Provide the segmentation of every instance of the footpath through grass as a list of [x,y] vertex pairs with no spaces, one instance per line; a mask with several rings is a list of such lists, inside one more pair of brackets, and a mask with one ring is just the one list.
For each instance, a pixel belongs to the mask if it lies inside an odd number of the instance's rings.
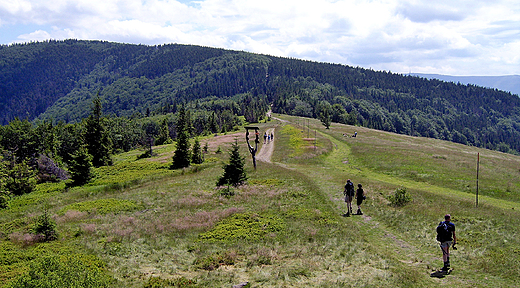
[[[501,287],[518,285],[519,243],[517,237],[519,230],[519,202],[505,201],[502,194],[498,199],[487,196],[480,196],[479,207],[475,209],[475,196],[465,191],[453,189],[453,185],[443,185],[449,181],[442,178],[468,179],[461,171],[461,162],[452,165],[431,163],[438,160],[439,150],[421,158],[416,155],[432,153],[427,151],[438,140],[420,139],[357,127],[342,125],[333,125],[329,131],[321,127],[316,121],[313,126],[320,131],[323,143],[329,141],[334,150],[319,158],[323,161],[319,167],[308,166],[308,161],[288,160],[296,163],[292,166],[310,177],[336,205],[337,211],[345,211],[345,205],[340,194],[347,178],[352,179],[354,183],[362,183],[369,198],[364,205],[365,216],[358,218],[356,225],[367,229],[365,239],[381,250],[386,246],[386,238],[394,239],[395,243],[393,248],[401,264],[391,268],[409,275],[417,275],[418,279],[409,279],[408,283],[428,287],[439,286],[486,287],[491,283]],[[433,267],[439,268],[442,264],[440,252],[434,233],[435,227],[445,213],[451,213],[456,224],[459,241],[459,250],[452,252],[452,262],[456,268],[455,273],[437,284],[438,279],[429,279],[429,273]],[[410,142],[406,145],[407,153],[415,156],[416,166],[432,167],[443,175],[432,175],[430,180],[420,179],[415,182],[413,176],[396,175],[391,167],[398,167],[403,163],[410,160],[401,152],[392,154],[395,149],[390,143]],[[519,162],[519,157],[486,150],[479,151],[490,159],[499,158],[503,162],[496,172],[487,169],[486,173],[505,173],[511,177],[497,176],[507,183],[514,183],[519,171],[513,164]],[[413,203],[401,208],[393,208],[389,206],[388,197],[397,187],[404,187],[413,196]],[[436,146],[446,155],[459,159],[476,149],[445,142]],[[518,194],[518,190],[514,184],[502,188],[502,193]],[[384,154],[376,149],[383,141],[387,143]],[[495,174],[483,176],[483,183],[490,183]],[[358,131],[358,137],[352,138],[343,135],[352,135],[354,131]],[[415,141],[425,141],[421,146]],[[485,185],[483,191],[490,190]],[[368,160],[364,157],[374,158]]]
[[[418,139],[344,125],[334,125],[328,131],[316,120],[307,121],[309,128],[295,125],[295,117],[277,116],[290,122],[274,121],[257,125],[262,129],[275,128],[273,164],[261,162],[253,169],[243,132],[232,135],[222,135],[201,140],[202,147],[207,141],[210,149],[204,164],[180,170],[168,170],[174,145],[156,147],[156,156],[148,159],[137,159],[142,151],[134,151],[116,156],[114,166],[97,169],[98,178],[87,186],[68,189],[61,183],[40,185],[37,191],[13,200],[9,209],[0,210],[0,287],[23,287],[22,277],[37,275],[44,282],[48,274],[63,279],[90,279],[89,285],[80,287],[225,287],[248,281],[251,287],[451,287],[517,287],[520,263],[518,201],[507,202],[506,192],[514,200],[518,192],[513,166],[519,158],[490,153],[483,159],[501,159],[503,165],[497,168],[508,185],[494,190],[484,185],[482,205],[476,209],[468,188],[470,174],[461,154],[469,154],[463,147],[434,142],[439,150],[430,150],[428,139]],[[435,226],[447,211],[453,215],[459,239],[459,250],[453,252],[454,274],[442,279],[431,278],[428,273],[442,265],[440,250],[435,240]],[[238,139],[245,160],[249,184],[224,193],[214,186],[228,158],[229,144]],[[365,215],[346,218],[342,190],[347,177],[362,185],[369,199],[362,205]],[[46,243],[35,242],[30,233],[36,219],[46,208],[57,224],[58,240]],[[400,209],[389,206],[388,196],[399,187],[405,187],[414,201]],[[458,159],[454,165],[446,165],[446,159]],[[344,137],[355,131],[359,132],[357,138]],[[494,177],[483,176],[484,183]],[[450,184],[454,178],[458,184]]]

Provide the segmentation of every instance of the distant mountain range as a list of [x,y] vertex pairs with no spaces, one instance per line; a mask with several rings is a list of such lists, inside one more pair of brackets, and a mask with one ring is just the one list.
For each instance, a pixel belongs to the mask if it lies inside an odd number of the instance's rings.
[[483,87],[490,88],[498,89],[503,91],[510,92],[513,94],[520,95],[520,75],[492,76],[455,76],[435,74],[409,73],[409,75],[421,77],[429,79],[437,79],[442,81],[465,84],[471,84]]
[[[113,117],[137,118],[146,115],[168,114],[175,111],[178,105],[191,104],[202,112],[223,111],[238,115],[244,100],[269,103],[274,113],[319,118],[325,123],[343,123],[403,134],[449,140],[454,142],[508,152],[520,153],[520,76],[488,77],[459,77],[423,74],[405,75],[337,64],[316,62],[200,46],[174,44],[151,46],[71,39],[62,41],[49,41],[23,44],[0,45],[0,125],[6,125],[15,118],[51,122],[77,123],[90,116],[93,97],[102,99],[103,114]],[[260,107],[256,109],[251,105],[249,110],[262,111]]]

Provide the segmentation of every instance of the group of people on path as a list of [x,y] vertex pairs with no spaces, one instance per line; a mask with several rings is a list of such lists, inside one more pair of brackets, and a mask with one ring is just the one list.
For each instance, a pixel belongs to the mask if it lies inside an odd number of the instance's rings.
[[358,186],[357,190],[355,190],[353,182],[352,183],[350,179],[348,179],[344,189],[345,201],[347,204],[347,212],[344,216],[348,217],[353,214],[352,207],[352,201],[354,198],[357,199],[357,204],[358,208],[356,214],[357,215],[363,215],[362,211],[361,210],[361,205],[362,203],[366,198],[364,191],[361,184],[356,185]]
[[[450,248],[451,246],[454,250],[458,249],[455,246],[457,242],[455,231],[455,225],[451,221],[451,215],[447,213],[444,217],[444,221],[440,222],[437,227],[437,239],[440,243],[440,247],[442,251],[444,265],[440,270],[443,272],[448,272],[450,269]],[[362,184],[358,184],[357,190],[355,190],[354,184],[349,178],[344,187],[345,202],[347,203],[347,213],[343,215],[349,217],[350,215],[354,215],[352,209],[352,201],[355,197],[358,208],[356,214],[357,215],[363,215],[361,210],[361,206],[366,197],[363,189]]]
[[266,131],[264,134],[264,143],[265,145],[267,140],[267,144],[271,141],[275,140],[274,139],[274,137],[273,133],[269,134]]

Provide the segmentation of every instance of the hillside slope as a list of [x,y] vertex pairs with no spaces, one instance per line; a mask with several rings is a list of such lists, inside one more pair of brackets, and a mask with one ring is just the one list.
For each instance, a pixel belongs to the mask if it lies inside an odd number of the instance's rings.
[[197,103],[225,98],[232,99],[246,95],[252,97],[263,96],[271,103],[273,112],[321,119],[338,123],[351,124],[408,135],[429,137],[512,153],[520,153],[520,98],[510,93],[476,86],[441,81],[328,63],[321,63],[206,47],[173,44],[157,46],[146,46],[93,41],[68,40],[0,46],[0,121],[4,125],[14,118],[77,122],[89,115],[92,98],[98,95],[103,99],[104,114],[128,117],[169,113],[175,105],[187,102]]
[[[101,271],[114,278],[111,287],[227,287],[248,281],[252,287],[343,287],[358,286],[381,287],[514,287],[519,285],[519,262],[520,202],[519,171],[520,157],[433,139],[406,136],[359,127],[337,124],[326,130],[318,120],[282,115],[272,115],[282,120],[258,124],[261,133],[274,128],[274,143],[260,145],[274,147],[271,163],[260,161],[254,171],[245,141],[245,132],[208,137],[200,141],[209,145],[205,164],[181,170],[167,170],[175,145],[155,147],[156,157],[136,160],[143,151],[133,151],[116,156],[113,166],[96,169],[97,178],[86,186],[66,189],[63,183],[41,184],[35,192],[13,199],[9,209],[0,210],[0,250],[3,267],[0,271],[0,283],[7,283],[29,270],[44,280],[47,273],[37,273],[41,257],[55,255],[88,261],[84,269],[88,271],[97,260],[106,265]],[[450,258],[455,271],[444,279],[430,278],[430,271],[442,265],[441,253],[435,238],[435,227],[445,213],[451,213],[457,228],[459,246]],[[231,189],[233,194],[215,188],[215,180],[223,173],[222,164],[227,162],[228,155],[216,151],[228,151],[233,141],[238,141],[249,179],[247,185]],[[344,217],[343,186],[347,178],[362,184],[368,199],[363,205],[364,216]],[[56,221],[59,240],[42,244],[31,243],[29,231],[36,218],[45,208]],[[389,198],[397,188],[404,188],[413,200],[402,207],[393,207]],[[480,194],[479,206],[475,208],[475,170],[476,152],[481,155]],[[67,267],[67,273],[76,273],[75,267]]]

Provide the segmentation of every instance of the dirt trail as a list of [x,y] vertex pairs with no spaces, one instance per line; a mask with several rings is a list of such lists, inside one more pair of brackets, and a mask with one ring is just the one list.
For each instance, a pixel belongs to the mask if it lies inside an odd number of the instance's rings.
[[[273,153],[275,144],[274,139],[270,140],[272,141],[267,142],[261,146],[260,150],[256,155],[256,160],[259,161],[264,162],[271,163],[271,157]],[[269,135],[273,134],[274,136],[274,128],[268,128],[266,132]]]

